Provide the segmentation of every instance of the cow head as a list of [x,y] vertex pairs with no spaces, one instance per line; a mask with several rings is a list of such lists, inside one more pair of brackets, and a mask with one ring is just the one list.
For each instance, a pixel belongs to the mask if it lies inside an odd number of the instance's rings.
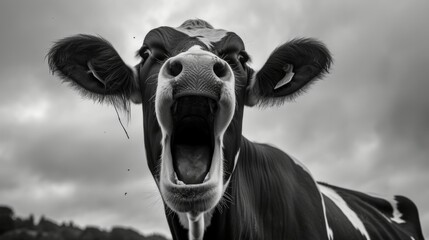
[[324,44],[312,39],[295,39],[276,48],[261,69],[255,72],[247,64],[249,58],[242,40],[235,33],[214,28],[203,20],[187,20],[179,28],[161,27],[154,29],[148,33],[138,54],[142,61],[134,67],[127,66],[108,42],[102,38],[85,35],[79,35],[63,39],[57,42],[48,54],[50,66],[53,72],[58,73],[66,82],[70,82],[86,96],[127,109],[130,101],[142,104],[144,117],[144,137],[148,164],[166,205],[175,212],[187,213],[192,218],[197,218],[200,214],[214,209],[221,200],[234,168],[240,152],[243,110],[245,106],[281,104],[284,100],[292,98],[301,92],[313,81],[323,76],[328,70],[331,63],[330,55]]

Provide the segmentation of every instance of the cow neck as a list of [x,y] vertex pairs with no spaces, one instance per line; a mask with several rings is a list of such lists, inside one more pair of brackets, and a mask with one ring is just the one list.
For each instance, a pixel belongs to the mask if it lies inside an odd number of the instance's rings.
[[[277,149],[265,144],[257,144],[249,141],[243,137],[238,162],[232,175],[230,183],[225,192],[226,196],[230,196],[230,200],[224,202],[214,210],[210,220],[210,225],[205,229],[204,240],[219,239],[319,239],[319,237],[307,236],[309,231],[307,227],[314,223],[321,228],[313,232],[325,233],[323,212],[316,209],[322,209],[319,192],[312,177],[300,166],[295,163],[288,155]],[[181,225],[177,214],[166,214],[174,240],[188,239],[188,230]],[[311,218],[304,218],[311,215]]]
[[231,183],[233,201],[232,208],[234,212],[230,215],[235,218],[231,220],[240,228],[237,239],[299,239],[303,240],[310,239],[326,239],[325,216],[323,210],[321,195],[314,180],[309,172],[295,161],[287,154],[275,147],[265,144],[254,143],[243,138],[241,146],[242,151]]

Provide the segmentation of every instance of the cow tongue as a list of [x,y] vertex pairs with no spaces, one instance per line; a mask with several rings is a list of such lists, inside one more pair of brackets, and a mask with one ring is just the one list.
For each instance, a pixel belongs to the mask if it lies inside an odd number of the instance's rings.
[[174,147],[173,155],[174,161],[174,167],[178,178],[186,184],[197,184],[202,183],[210,168],[211,159],[211,154],[210,147],[205,145],[187,145],[179,144]]

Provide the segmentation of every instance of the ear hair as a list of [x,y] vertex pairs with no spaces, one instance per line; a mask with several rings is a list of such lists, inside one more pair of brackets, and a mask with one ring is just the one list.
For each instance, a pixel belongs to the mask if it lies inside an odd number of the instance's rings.
[[[103,38],[89,35],[77,35],[62,39],[56,42],[47,55],[49,66],[52,74],[56,74],[78,91],[83,96],[89,98],[101,103],[103,102],[111,104],[129,114],[130,104],[130,97],[134,89],[138,88],[135,70],[127,66],[123,61],[110,43]],[[93,85],[90,89],[89,84]]]
[[[271,106],[278,106],[283,104],[287,100],[292,100],[301,94],[305,92],[308,88],[315,80],[320,79],[328,72],[333,60],[329,51],[323,43],[314,39],[308,38],[296,38],[280,46],[274,50],[260,71],[255,76],[256,85],[254,90],[258,96],[258,105],[262,107]],[[286,64],[292,64],[294,67],[295,75],[291,82],[282,87],[278,90],[275,89],[276,83],[286,75],[284,68]],[[289,92],[281,89],[289,89],[293,89]],[[304,84],[297,88],[298,83]]]

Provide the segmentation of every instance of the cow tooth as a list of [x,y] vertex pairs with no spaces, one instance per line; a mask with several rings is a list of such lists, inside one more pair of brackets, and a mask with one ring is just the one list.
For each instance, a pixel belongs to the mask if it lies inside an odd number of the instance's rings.
[[209,173],[207,173],[206,177],[205,177],[203,182],[204,182],[208,181],[209,177]]
[[179,185],[186,185],[183,181],[179,180],[178,179],[176,183]]

